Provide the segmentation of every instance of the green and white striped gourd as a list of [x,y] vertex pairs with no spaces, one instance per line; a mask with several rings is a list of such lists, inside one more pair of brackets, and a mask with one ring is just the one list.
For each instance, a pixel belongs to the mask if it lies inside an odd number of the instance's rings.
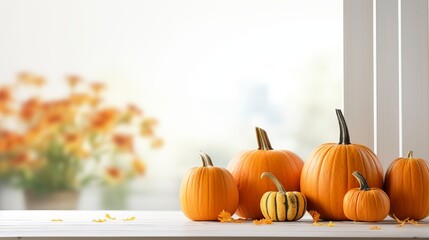
[[267,177],[271,179],[277,188],[279,192],[272,191],[266,192],[262,197],[260,202],[260,206],[262,213],[266,219],[270,219],[273,221],[294,221],[298,220],[302,218],[306,211],[307,206],[307,202],[305,196],[301,192],[293,191],[286,192],[282,185],[276,177],[272,174],[268,172],[263,172],[261,178]]

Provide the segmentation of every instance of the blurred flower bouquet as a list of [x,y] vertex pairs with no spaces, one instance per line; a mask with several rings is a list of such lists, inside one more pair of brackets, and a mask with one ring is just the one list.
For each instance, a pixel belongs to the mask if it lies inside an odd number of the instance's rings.
[[154,128],[157,122],[154,118],[146,117],[138,107],[131,104],[124,108],[119,108],[105,104],[102,98],[102,93],[106,86],[102,83],[87,83],[77,76],[69,76],[65,79],[66,91],[61,98],[53,99],[47,99],[43,91],[47,86],[44,78],[39,76],[27,73],[23,73],[18,76],[17,81],[8,85],[0,86],[0,178],[24,189],[39,193],[49,193],[66,190],[77,190],[91,182],[107,185],[118,185],[145,173],[145,163],[136,150],[135,144],[143,145],[150,149],[162,146],[162,140],[154,134]]

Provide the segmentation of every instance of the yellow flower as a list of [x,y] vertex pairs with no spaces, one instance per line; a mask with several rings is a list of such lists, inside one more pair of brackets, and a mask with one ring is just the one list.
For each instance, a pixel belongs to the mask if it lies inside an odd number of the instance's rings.
[[125,110],[122,114],[120,121],[121,123],[130,124],[131,124],[134,119],[142,115],[142,110],[137,107],[136,105],[132,104],[128,104],[127,108]]
[[93,97],[87,94],[83,93],[75,93],[70,96],[70,100],[72,104],[79,106],[85,104],[92,104],[93,100]]
[[20,134],[8,131],[3,131],[0,131],[0,152],[5,152],[12,151],[18,148],[23,146],[25,144],[25,140],[24,136],[20,135]]
[[19,113],[22,120],[27,121],[28,121],[32,120],[37,113],[40,112],[41,108],[42,105],[40,100],[36,97],[33,97],[24,102]]
[[18,154],[11,159],[11,165],[15,168],[21,168],[25,166],[25,165],[29,163],[29,155],[25,152]]
[[43,119],[47,126],[48,125],[54,125],[62,123],[67,119],[65,115],[59,112],[51,112],[53,113],[46,114]]
[[158,123],[156,119],[152,118],[145,118],[140,124],[140,135],[143,136],[153,136],[154,133],[153,128]]
[[142,160],[138,159],[134,159],[132,163],[133,167],[133,168],[136,173],[141,175],[145,173],[146,169],[146,165],[145,164]]
[[48,132],[47,130],[48,130],[44,123],[39,123],[39,124],[34,126],[27,130],[27,131],[24,136],[25,140],[25,142],[30,143],[34,143],[44,137],[44,134]]
[[68,84],[71,88],[75,88],[78,83],[81,82],[81,78],[79,76],[75,75],[70,75],[66,77],[66,80]]
[[88,156],[88,152],[84,149],[84,143],[83,145],[84,138],[83,134],[82,134],[78,132],[74,132],[70,133],[66,133],[62,136],[64,141],[65,147],[68,151],[82,159],[82,158],[86,158]]
[[7,114],[7,115],[13,112],[11,108],[9,107],[9,103],[13,100],[12,97],[11,89],[9,87],[5,86],[4,87],[0,87],[0,113]]
[[103,132],[107,132],[111,130],[116,123],[118,116],[118,110],[115,108],[106,108],[96,113],[90,120],[90,130],[94,131]]
[[3,103],[7,103],[11,101],[12,100],[12,96],[11,89],[9,87],[5,86],[1,87],[0,88],[0,104]]
[[133,150],[133,140],[132,136],[124,134],[115,134],[112,136],[112,140],[116,147],[121,151],[128,152],[132,152]]
[[89,104],[91,105],[89,106],[96,107],[102,102],[102,99],[98,97],[94,96],[96,97],[92,97],[92,98]]
[[82,138],[81,134],[77,133],[65,133],[63,136],[64,139],[66,144],[72,147],[73,147],[80,144],[82,140]]
[[164,142],[163,139],[159,138],[156,138],[152,140],[151,143],[151,147],[154,148],[161,148],[159,147],[163,146]]
[[72,150],[72,154],[73,154],[79,158],[80,159],[87,159],[90,155],[90,151],[87,150],[81,147],[79,148],[77,148]]
[[93,92],[97,95],[103,90],[104,90],[106,86],[105,85],[104,83],[99,82],[95,82],[91,84],[90,85],[90,86]]
[[108,184],[109,183],[113,185],[114,185],[118,184],[124,180],[124,174],[121,169],[120,169],[117,167],[107,167],[105,170],[106,172]]
[[8,115],[12,115],[14,111],[6,104],[2,103],[0,103],[0,114]]
[[23,72],[18,75],[18,81],[21,83],[28,85],[32,85],[38,87],[40,87],[44,85],[45,84],[45,80],[43,77],[33,74],[27,72]]
[[73,109],[71,101],[67,99],[61,99],[63,100],[59,100],[51,101],[43,103],[42,107],[42,111],[43,115],[42,114],[41,120],[43,124],[50,125],[56,125],[64,123],[69,122],[73,119],[75,115],[75,111]]
[[133,115],[142,115],[143,112],[142,111],[139,107],[133,104],[128,104],[127,109],[128,112]]

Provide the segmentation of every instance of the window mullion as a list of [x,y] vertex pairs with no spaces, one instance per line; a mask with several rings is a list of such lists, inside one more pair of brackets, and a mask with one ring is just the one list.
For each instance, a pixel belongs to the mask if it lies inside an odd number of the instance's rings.
[[351,142],[363,144],[374,150],[374,99],[373,95],[374,91],[373,82],[373,0],[367,0],[357,1],[353,0],[344,0],[344,110],[351,136]]

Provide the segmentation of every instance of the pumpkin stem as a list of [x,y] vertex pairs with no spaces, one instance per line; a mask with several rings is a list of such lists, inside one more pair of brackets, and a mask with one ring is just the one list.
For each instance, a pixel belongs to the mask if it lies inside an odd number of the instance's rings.
[[199,154],[203,163],[203,167],[212,166],[213,166],[213,164],[210,157],[205,153],[204,152],[200,152]]
[[407,154],[407,158],[409,159],[413,158],[413,151],[409,151]]
[[359,171],[355,171],[351,174],[358,180],[360,186],[360,190],[369,191],[370,189],[370,188],[366,180],[363,175],[358,172]]
[[261,128],[257,127],[256,128],[256,132],[258,144],[258,150],[273,150],[273,149],[270,142],[268,137],[266,131]]
[[351,144],[350,139],[349,133],[346,122],[341,110],[340,109],[336,109],[336,112],[339,124],[340,130],[340,137],[339,144]]
[[268,172],[263,172],[261,176],[261,179],[265,177],[267,177],[271,179],[276,186],[279,192],[284,193],[286,193],[286,191],[283,186],[280,182],[272,173]]

